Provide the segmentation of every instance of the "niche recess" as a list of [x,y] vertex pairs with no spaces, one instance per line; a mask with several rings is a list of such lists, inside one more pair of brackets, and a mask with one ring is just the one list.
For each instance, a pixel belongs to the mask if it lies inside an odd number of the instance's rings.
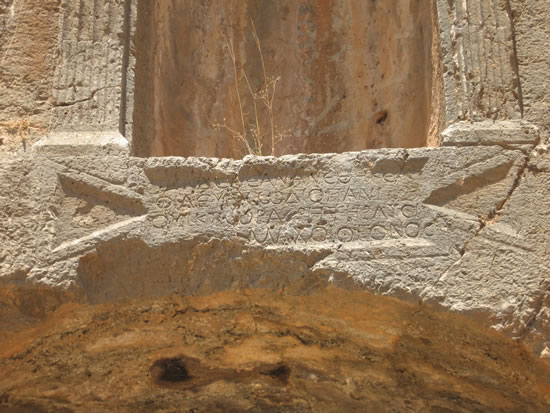
[[[212,125],[225,122],[230,127],[239,131],[242,127],[233,63],[226,42],[232,38],[236,59],[239,93],[247,124],[254,121],[252,98],[243,74],[247,74],[253,93],[260,92],[264,78],[260,56],[255,44],[252,25],[253,21],[261,44],[268,78],[279,77],[273,103],[273,118],[278,131],[286,136],[277,144],[275,154],[343,152],[385,147],[419,147],[427,145],[432,118],[432,81],[434,77],[432,63],[432,1],[404,0],[371,1],[361,0],[139,0],[136,40],[137,62],[133,141],[134,153],[139,156],[198,156],[239,158],[247,154],[243,144],[223,130],[216,130]],[[265,134],[263,153],[271,154],[271,143],[267,112],[261,103],[257,101],[261,128]]]

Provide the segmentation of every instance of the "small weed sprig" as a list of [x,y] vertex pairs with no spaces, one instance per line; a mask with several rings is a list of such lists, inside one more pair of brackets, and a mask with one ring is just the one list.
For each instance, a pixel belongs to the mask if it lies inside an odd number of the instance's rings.
[[[233,38],[231,34],[225,38],[225,42],[232,62],[234,78],[234,85],[236,93],[239,110],[241,124],[239,129],[229,126],[225,117],[222,123],[216,123],[212,126],[217,130],[224,130],[243,145],[247,153],[260,156],[265,155],[264,150],[264,142],[267,137],[270,141],[271,145],[270,155],[274,156],[277,145],[286,135],[278,130],[275,120],[273,108],[276,88],[281,77],[268,77],[261,44],[253,21],[251,21],[253,38],[260,57],[263,77],[263,81],[259,89],[256,93],[252,87],[248,76],[242,67],[238,68]],[[245,111],[239,85],[240,73],[245,81],[248,90],[252,99],[253,113],[254,117],[252,121],[248,121],[248,113]],[[263,106],[267,112],[268,135],[262,130],[261,113],[259,109],[259,104]]]

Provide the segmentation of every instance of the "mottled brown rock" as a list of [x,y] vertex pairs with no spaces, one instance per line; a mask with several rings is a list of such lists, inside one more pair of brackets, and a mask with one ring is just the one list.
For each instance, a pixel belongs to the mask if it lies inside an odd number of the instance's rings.
[[550,409],[550,366],[532,357],[521,346],[498,333],[481,328],[463,317],[438,312],[426,305],[406,304],[390,298],[330,289],[319,294],[307,297],[294,297],[253,290],[219,294],[202,298],[174,297],[151,301],[137,301],[99,306],[65,305],[44,323],[0,341],[0,412],[39,411],[91,412],[102,411],[137,412],[153,411],[176,412],[258,411],[291,412],[313,411],[326,412],[356,411],[377,412],[543,412]]

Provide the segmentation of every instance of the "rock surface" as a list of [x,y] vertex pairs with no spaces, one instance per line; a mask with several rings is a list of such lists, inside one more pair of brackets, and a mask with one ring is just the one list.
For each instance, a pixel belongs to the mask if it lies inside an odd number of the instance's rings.
[[36,327],[0,339],[0,412],[150,412],[210,412],[249,411],[298,412],[311,411],[334,412],[349,411],[382,412],[544,412],[550,409],[550,367],[501,334],[484,329],[463,317],[438,312],[425,305],[407,304],[397,300],[365,293],[330,289],[307,297],[294,297],[252,290],[201,297],[174,297],[95,306],[67,305]]
[[[260,56],[254,41],[252,23],[256,26],[268,77],[279,78],[274,99],[275,126],[287,135],[277,146],[275,154],[341,152],[386,147],[426,147],[432,111],[432,10],[430,1],[402,0],[389,2],[293,0],[270,1],[254,0],[234,1],[214,0],[198,3],[194,0],[167,0],[155,4],[145,0],[140,6],[137,32],[138,66],[134,146],[139,156],[185,156],[242,157],[244,146],[224,130],[216,131],[212,125],[225,119],[232,129],[241,129],[238,98],[235,92],[235,73],[226,42],[232,41],[236,59],[242,106],[247,115],[246,124],[254,122],[252,100],[243,75],[247,73],[253,92],[260,93],[264,80]],[[262,103],[258,101],[260,124],[269,136],[268,114]],[[271,154],[270,139],[265,136],[263,154]]]
[[[209,408],[311,410],[359,409],[369,402],[374,411],[548,411],[547,369],[531,356],[550,357],[550,160],[547,106],[548,50],[544,49],[549,14],[538,0],[455,0],[370,2],[292,1],[85,0],[0,0],[0,360],[0,406],[0,411],[99,410],[115,404],[113,391],[123,395],[122,408],[130,411],[190,402]],[[231,86],[232,63],[223,49],[223,38],[234,40],[237,70],[242,64],[253,92],[259,90],[262,76],[248,18],[255,21],[269,76],[282,75],[273,109],[292,137],[279,152],[344,152],[232,159],[180,157],[140,158],[136,155],[191,153],[237,157],[235,142],[211,133],[211,122],[235,119],[235,93]],[[440,141],[441,148],[348,150],[384,146],[417,146]],[[324,291],[331,286],[392,296],[374,298],[364,292]],[[242,71],[238,78],[242,97],[249,93]],[[462,312],[469,320],[434,311]],[[38,323],[58,308],[50,322]],[[424,305],[398,303],[394,297]]]

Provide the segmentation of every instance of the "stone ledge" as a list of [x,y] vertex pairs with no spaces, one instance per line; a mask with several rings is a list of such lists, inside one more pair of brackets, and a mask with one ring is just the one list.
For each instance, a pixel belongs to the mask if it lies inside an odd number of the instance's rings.
[[107,155],[127,155],[129,151],[128,141],[117,131],[106,131],[104,132],[90,131],[84,132],[55,132],[33,145],[32,150],[35,154],[45,155],[74,156]]
[[442,132],[441,146],[490,146],[497,145],[509,149],[518,149],[528,153],[539,142],[539,129],[534,125],[525,121],[482,121],[480,122],[458,122],[451,125]]

